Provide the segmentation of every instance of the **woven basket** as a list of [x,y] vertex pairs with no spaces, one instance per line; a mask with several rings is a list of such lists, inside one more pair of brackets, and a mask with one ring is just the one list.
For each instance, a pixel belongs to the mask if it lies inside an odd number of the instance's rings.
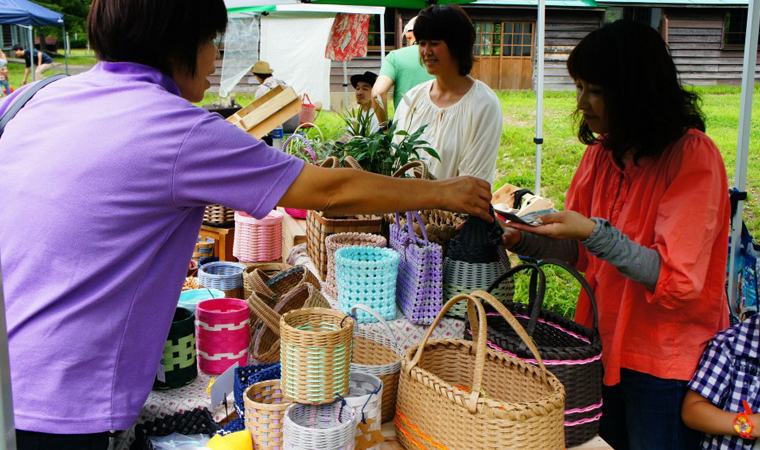
[[383,385],[382,412],[381,419],[382,423],[392,420],[395,413],[401,360],[403,353],[397,343],[396,337],[387,322],[370,308],[363,305],[355,305],[350,312],[355,316],[356,310],[361,309],[371,315],[375,315],[380,323],[384,326],[386,333],[381,333],[368,328],[355,327],[353,343],[353,356],[351,366],[351,373],[364,373],[376,376],[380,379]]
[[[309,121],[306,123],[302,123],[284,143],[282,147],[284,152],[291,154],[294,154],[289,149],[290,142],[296,139],[301,141],[304,145],[303,149],[307,152],[315,164],[317,163],[316,155],[315,154],[308,139],[304,135],[298,134],[298,130],[305,125],[316,128],[322,135],[321,129]],[[307,210],[303,209],[287,208],[286,206],[285,211],[291,216],[298,219],[305,219],[307,215]]]
[[248,298],[253,291],[253,286],[250,277],[254,271],[259,270],[266,275],[267,278],[274,276],[278,273],[292,268],[294,266],[282,263],[245,263],[247,266],[243,273],[244,298]]
[[201,409],[197,408],[182,413],[178,413],[158,419],[135,425],[135,439],[130,448],[132,450],[154,450],[154,447],[149,438],[152,437],[161,437],[176,433],[185,435],[202,434],[213,434],[221,428],[214,421],[211,412],[205,408]]
[[199,369],[205,373],[214,374],[220,374],[236,362],[241,366],[247,365],[250,340],[250,314],[245,301],[236,299],[223,298],[202,301],[197,305],[196,314],[196,334]]
[[[401,444],[408,449],[477,449],[481,450],[526,449],[561,450],[565,448],[563,422],[565,393],[562,384],[545,367],[532,340],[505,307],[488,293],[477,291],[470,295],[457,296],[448,301],[418,346],[409,349],[403,358],[396,417],[397,435]],[[538,367],[487,347],[487,330],[486,315],[481,301],[494,307],[514,328],[537,360]],[[442,339],[429,341],[430,336],[449,308],[461,300],[468,301],[468,314],[477,340]]]
[[195,316],[194,311],[182,306],[177,306],[163,351],[161,362],[164,374],[164,382],[157,378],[154,383],[153,388],[158,390],[175,388],[190,384],[197,376],[195,330]]
[[[502,274],[509,270],[511,266],[506,250],[498,249],[500,257],[499,261],[487,263],[472,263],[454,260],[448,257],[444,259],[443,270],[443,298],[449,298],[463,294],[467,294],[473,291],[486,289]],[[514,281],[509,279],[497,287],[491,294],[504,301],[508,301],[512,298],[514,291]],[[466,313],[466,306],[462,304],[457,304],[449,311],[449,315],[458,318],[464,318]]]
[[349,381],[349,367],[352,356],[352,340],[354,320],[339,311],[322,308],[308,308],[288,312],[280,318],[281,345],[282,385],[285,394],[295,402],[313,404],[324,404],[334,401],[338,396],[345,397],[348,391]]
[[195,311],[197,305],[200,301],[217,298],[224,298],[225,296],[224,292],[218,289],[206,288],[195,289],[184,291],[180,294],[179,305]]
[[235,209],[225,207],[217,204],[207,205],[204,213],[203,224],[218,227],[230,227],[234,226],[235,218]]
[[278,450],[283,448],[283,427],[286,408],[292,404],[282,392],[279,379],[254,383],[245,392],[245,428],[250,431],[255,449]]
[[282,257],[282,227],[283,213],[276,211],[272,211],[262,219],[256,219],[245,213],[238,211],[235,215],[235,229],[233,249],[233,255],[241,261],[252,262],[266,262],[278,260]]
[[305,283],[288,292],[272,309],[268,306],[272,301],[264,294],[256,292],[250,296],[247,301],[252,314],[252,321],[254,325],[252,329],[252,350],[251,359],[263,363],[279,361],[280,357],[280,340],[279,325],[281,315],[293,310],[304,308],[330,308],[329,303],[314,286],[309,283]]
[[356,419],[354,409],[340,402],[334,402],[329,404],[319,405],[292,404],[286,411],[284,426],[284,441],[286,450],[351,450],[355,448],[355,437]]
[[[349,313],[354,305],[362,304],[370,307],[386,320],[394,320],[396,316],[396,283],[398,275],[399,255],[396,251],[387,248],[365,247],[352,247],[340,248],[335,254],[336,266],[336,282],[338,290],[338,300],[340,309],[345,313]],[[357,315],[357,322],[362,323],[377,322],[376,318],[361,310]]]
[[237,289],[242,289],[243,283],[242,274],[245,268],[242,264],[231,262],[220,262],[216,261],[202,265],[199,270],[199,283],[201,287],[215,288],[226,292]]
[[[509,303],[504,304],[517,319],[534,341],[544,360],[544,364],[566,388],[565,433],[567,447],[576,446],[591,439],[598,434],[602,403],[602,384],[603,370],[601,358],[602,344],[598,329],[598,315],[595,297],[587,281],[572,267],[559,260],[543,260],[536,266],[527,264],[515,267],[493,283],[492,289],[521,270],[530,270],[532,274],[529,304]],[[594,314],[593,328],[587,328],[558,314],[542,309],[545,290],[545,276],[541,268],[545,265],[554,265],[563,268],[577,280],[588,295]],[[491,347],[529,362],[535,362],[511,327],[500,317],[489,317],[488,337]]]
[[248,280],[252,291],[264,294],[275,302],[295,288],[305,283],[310,283],[319,290],[321,287],[319,280],[304,266],[296,266],[271,276],[260,270],[255,270],[249,273]]
[[351,246],[363,246],[383,248],[387,246],[387,239],[380,235],[365,233],[340,233],[332,235],[326,238],[328,268],[326,278],[323,287],[324,291],[333,298],[337,298],[337,288],[335,278],[335,252],[341,248]]
[[359,447],[363,440],[366,443],[372,442],[373,435],[379,434],[380,442],[370,447],[363,447],[369,450],[379,450],[380,446],[384,440],[381,433],[381,428],[382,424],[381,420],[383,384],[379,378],[373,375],[357,372],[353,372],[350,377],[349,393],[345,398],[346,404],[354,409],[357,423],[355,435],[356,446]]
[[235,411],[240,419],[245,419],[246,415],[245,406],[245,391],[252,385],[259,382],[277,379],[281,378],[280,363],[271,363],[269,364],[254,364],[236,368],[235,373],[234,385]]
[[204,238],[198,237],[197,240],[192,258],[197,259],[203,257],[208,257],[213,256],[213,254],[215,243],[213,239],[209,238]]

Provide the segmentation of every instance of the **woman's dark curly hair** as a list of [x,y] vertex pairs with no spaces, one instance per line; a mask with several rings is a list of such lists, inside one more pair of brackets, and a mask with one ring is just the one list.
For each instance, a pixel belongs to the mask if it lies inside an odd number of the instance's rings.
[[[616,21],[590,33],[573,49],[567,62],[567,67],[571,78],[603,87],[607,128],[601,141],[605,148],[610,150],[617,161],[621,161],[628,150],[634,149],[634,162],[643,157],[659,157],[666,147],[678,139],[691,127],[705,132],[704,116],[700,107],[700,98],[696,93],[685,90],[678,79],[678,73],[667,46],[657,31],[648,26],[628,21]],[[586,144],[592,144],[600,141],[576,109],[579,140]]]

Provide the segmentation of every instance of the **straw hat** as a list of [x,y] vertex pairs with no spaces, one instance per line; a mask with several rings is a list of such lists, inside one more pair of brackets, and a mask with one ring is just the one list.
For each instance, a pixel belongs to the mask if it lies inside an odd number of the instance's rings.
[[270,67],[269,63],[264,61],[257,61],[251,70],[252,73],[257,74],[271,74],[274,72],[273,71]]

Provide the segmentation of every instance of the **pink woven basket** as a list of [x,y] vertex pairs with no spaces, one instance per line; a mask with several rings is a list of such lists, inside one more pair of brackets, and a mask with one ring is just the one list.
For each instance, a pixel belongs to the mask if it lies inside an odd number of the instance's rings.
[[197,356],[199,368],[202,372],[210,374],[221,374],[237,361],[241,367],[247,365],[249,353],[250,335],[250,314],[246,301],[238,299],[221,298],[202,301],[197,305],[196,314],[196,334]]
[[283,214],[277,211],[271,211],[264,219],[256,219],[239,210],[235,214],[235,233],[233,249],[233,255],[243,262],[266,262],[278,260],[282,255],[282,228]]

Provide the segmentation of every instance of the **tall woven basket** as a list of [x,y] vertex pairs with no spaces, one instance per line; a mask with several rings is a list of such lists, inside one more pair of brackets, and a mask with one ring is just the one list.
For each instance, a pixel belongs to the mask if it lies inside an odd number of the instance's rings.
[[244,398],[245,406],[245,426],[251,433],[255,449],[278,450],[283,449],[283,428],[285,412],[292,402],[284,395],[281,388],[279,379],[275,379],[252,384],[245,392]]
[[354,450],[356,418],[354,409],[339,401],[330,404],[318,405],[292,404],[286,411],[284,426],[284,441],[286,450]]
[[[338,300],[340,309],[345,313],[349,313],[354,305],[361,304],[369,306],[388,321],[396,318],[396,284],[398,275],[399,255],[396,251],[386,248],[352,246],[341,248],[335,253],[336,267],[336,282],[338,290]],[[356,320],[360,323],[374,322],[378,319],[360,310]]]
[[193,310],[180,305],[176,309],[163,352],[161,363],[163,370],[163,380],[156,378],[153,388],[158,390],[175,388],[190,384],[197,376],[195,327],[195,315]]
[[[495,281],[491,287],[494,288],[520,271],[530,271],[532,276],[529,304],[509,303],[504,304],[527,331],[544,359],[544,364],[564,385],[567,393],[564,423],[567,447],[576,446],[591,439],[598,434],[602,403],[602,346],[598,328],[598,316],[596,300],[593,291],[583,276],[566,263],[556,260],[543,260],[537,265],[525,264],[514,268]],[[594,315],[593,328],[587,328],[558,314],[542,309],[545,291],[545,276],[541,268],[547,265],[554,265],[562,268],[573,276],[581,285],[589,297]],[[488,340],[493,348],[535,364],[535,360],[523,345],[522,341],[509,325],[500,317],[489,317]]]
[[355,327],[353,343],[353,356],[351,366],[351,373],[364,373],[376,376],[380,379],[383,385],[383,391],[381,421],[385,423],[393,419],[395,413],[399,379],[399,374],[403,352],[398,345],[393,331],[386,321],[373,310],[365,305],[355,305],[350,313],[355,316],[358,309],[362,310],[368,314],[375,316],[385,329],[385,334],[369,328]]
[[223,298],[202,301],[197,305],[196,314],[197,319],[196,328],[197,350],[200,370],[209,374],[220,374],[236,362],[241,366],[247,365],[250,340],[250,314],[245,301],[236,299]]
[[[562,384],[544,366],[538,351],[525,331],[503,305],[491,295],[482,291],[477,291],[469,295],[456,296],[446,303],[418,346],[409,349],[403,359],[396,416],[397,436],[406,449],[472,449],[487,450],[522,449],[563,450],[565,446],[563,423],[565,393]],[[495,308],[516,331],[537,360],[538,367],[487,347],[487,331],[486,314],[481,300]],[[442,339],[430,341],[430,336],[448,309],[458,302],[468,301],[468,314],[476,340]]]
[[311,404],[325,404],[347,395],[349,384],[349,367],[352,356],[352,339],[354,324],[353,319],[338,311],[322,308],[307,308],[289,312],[280,318],[282,380],[282,387],[286,396],[296,402]]
[[245,213],[238,211],[235,215],[235,231],[233,249],[233,255],[241,261],[252,262],[268,262],[277,260],[282,257],[282,228],[283,214],[277,211],[272,211],[262,219],[256,219]]
[[363,246],[384,248],[388,245],[385,237],[379,235],[366,233],[352,233],[340,233],[332,235],[326,238],[328,268],[326,278],[323,284],[324,291],[333,298],[337,298],[338,295],[335,277],[335,252],[340,248],[352,246]]

